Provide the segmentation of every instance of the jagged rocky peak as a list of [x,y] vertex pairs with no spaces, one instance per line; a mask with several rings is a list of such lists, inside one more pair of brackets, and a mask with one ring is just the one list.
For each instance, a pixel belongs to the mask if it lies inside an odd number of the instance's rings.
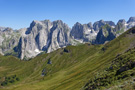
[[7,37],[15,32],[16,31],[11,28],[7,27],[0,27],[0,35],[5,36],[6,37],[7,35]]
[[94,30],[98,32],[101,26],[104,26],[106,23],[105,24],[104,20],[100,20],[100,21],[95,22],[93,25]]
[[71,36],[75,39],[83,39],[83,25],[80,23],[78,22],[75,24],[74,25],[72,28],[71,32]]
[[6,29],[8,27],[0,27],[0,31],[2,31]]
[[114,39],[115,37],[115,35],[111,26],[107,24],[106,25],[101,27],[98,34],[97,35],[95,43],[98,44],[103,44],[107,41],[110,41]]
[[14,32],[12,28],[6,27],[0,27],[0,31],[4,32],[5,33],[13,33]]
[[69,43],[69,37],[70,39],[69,35],[70,29],[67,24],[64,23],[60,20],[56,20],[58,21],[54,21],[53,24],[52,29],[51,27],[50,35],[49,40],[50,38],[50,44],[47,50],[48,54],[49,53],[59,48],[67,46]]
[[73,25],[75,26],[76,25],[83,25],[81,23],[77,22]]
[[82,24],[78,22],[75,24],[74,25],[72,28],[70,35],[71,37],[80,42],[89,42],[90,40],[90,42],[95,39],[95,38],[97,34],[94,30],[93,27],[92,23],[91,22],[87,24]]
[[76,22],[73,27],[83,26],[82,25],[82,24],[78,22]]
[[128,29],[134,27],[135,27],[135,17],[130,17],[127,23],[128,23],[127,27]]
[[93,29],[93,26],[91,22],[90,22],[86,25],[91,29]]
[[93,26],[91,22],[90,22],[86,24],[81,24],[84,28],[87,27],[87,29],[93,29]]
[[30,34],[32,30],[32,28],[36,25],[36,21],[34,19],[30,25],[30,27],[26,30],[25,34]]
[[53,21],[53,27],[58,28],[60,28],[64,26],[64,27],[68,27],[68,25],[62,22],[64,21],[61,20],[55,20],[57,21]]
[[49,34],[51,27],[52,29],[52,24],[49,20],[39,21],[34,20],[30,25],[29,29],[28,27],[25,33],[27,35],[25,35],[21,37],[18,45],[19,49],[18,51],[19,53],[20,51],[19,56],[22,60],[24,57],[28,57],[29,58],[35,56],[41,52],[43,51],[41,50],[46,50],[46,48],[48,48],[50,33]]
[[83,25],[81,23],[77,22],[76,22],[72,28],[80,30],[78,29],[82,28]]
[[135,22],[135,17],[130,17],[127,23],[134,22]]
[[105,21],[105,23],[113,27],[115,27],[115,23],[112,21]]
[[37,32],[34,30],[40,30],[44,29],[51,28],[52,24],[50,20],[39,21],[35,20],[33,21],[31,22],[33,23],[31,23],[29,28],[27,29],[26,34],[30,34],[32,32],[30,31]]
[[115,23],[111,21],[107,21],[102,20],[95,22],[93,25],[93,29],[98,32],[101,27],[107,24],[114,28],[115,27]]
[[16,32],[20,33],[20,37],[23,36],[27,35],[25,34],[27,29],[28,28],[22,28],[16,31]]
[[47,19],[42,21],[41,22],[47,25],[49,23],[51,23],[51,21]]
[[116,36],[118,36],[127,30],[135,26],[135,17],[130,17],[127,23],[125,20],[126,19],[120,19],[117,24],[115,28]]
[[102,19],[98,21],[101,23],[102,21],[102,23],[106,22]]
[[58,25],[64,24],[62,20],[57,20],[52,22],[55,24],[60,24]]
[[33,20],[30,25],[30,28],[32,28],[37,24],[42,23],[39,21]]
[[8,27],[8,29],[7,27],[4,31],[3,29],[3,32],[12,33],[14,32],[13,29]]
[[91,32],[93,28],[93,26],[91,22],[87,23],[89,24],[83,24],[82,27],[83,25],[83,30],[84,34],[88,34],[91,33]]
[[117,24],[119,23],[123,24],[127,24],[126,23],[125,19],[120,19]]
[[35,26],[37,24],[45,24],[48,25],[46,24],[51,23],[51,21],[49,20],[37,21],[39,20],[33,20],[30,26]]
[[117,23],[116,27],[115,25],[115,30],[116,36],[118,36],[127,30],[127,25],[128,25],[125,20],[126,19],[120,19]]

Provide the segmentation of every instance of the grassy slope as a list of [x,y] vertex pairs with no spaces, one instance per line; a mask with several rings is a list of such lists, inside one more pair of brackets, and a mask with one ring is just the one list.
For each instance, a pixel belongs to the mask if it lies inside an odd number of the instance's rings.
[[[103,71],[98,72],[96,76],[90,79],[88,83],[85,86],[86,89],[84,90],[91,90],[99,88],[102,89],[106,87],[107,88],[111,88],[109,87],[114,88],[112,87],[117,86],[119,88],[123,88],[124,87],[125,89],[125,85],[124,85],[120,83],[122,82],[122,83],[126,81],[127,83],[127,79],[129,81],[128,79],[131,79],[132,82],[131,83],[135,86],[135,82],[133,78],[135,78],[135,47],[130,49],[129,49],[123,53],[116,56],[110,64],[110,66]],[[127,89],[127,90],[131,90],[132,89]],[[135,89],[135,87],[132,88],[133,89]],[[122,87],[120,86],[122,85]]]
[[[104,45],[91,45],[87,44],[76,46],[69,46],[65,48],[70,52],[64,52],[64,49],[60,49],[49,54],[46,54],[40,55],[33,59],[29,61],[21,61],[14,57],[10,56],[6,57],[0,56],[0,77],[2,77],[15,75],[21,80],[14,83],[0,88],[2,90],[7,90],[5,89],[14,90],[80,90],[87,82],[90,78],[94,77],[97,72],[105,69],[115,57],[118,53],[122,53],[123,52],[129,48],[135,46],[135,35],[133,34],[127,33],[130,31],[127,31],[119,37]],[[43,69],[46,69],[47,75],[43,77],[42,78],[41,73]],[[49,59],[52,61],[52,64],[46,64]]]

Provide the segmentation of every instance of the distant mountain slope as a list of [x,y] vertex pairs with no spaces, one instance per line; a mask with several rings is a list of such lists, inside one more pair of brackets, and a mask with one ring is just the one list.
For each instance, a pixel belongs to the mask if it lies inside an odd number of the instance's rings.
[[34,20],[30,25],[30,27],[22,29],[15,31],[10,28],[0,27],[0,53],[4,55],[13,55],[20,58],[21,59],[27,60],[34,57],[43,52],[49,53],[60,48],[65,47],[69,45],[76,45],[89,42],[93,44],[103,44],[109,41],[115,39],[113,38],[117,37],[123,33],[128,29],[135,26],[135,17],[130,17],[127,23],[124,19],[119,20],[117,24],[115,26],[115,23],[111,21],[106,21],[102,20],[98,21],[93,24],[91,22],[87,24],[82,24],[78,22],[72,27],[72,29],[68,27],[69,26],[60,20],[54,21],[52,22],[48,20],[40,21],[38,21]]
[[[130,74],[134,73],[134,67],[132,67],[135,57],[134,58],[135,36],[135,28],[132,28],[113,40],[103,45],[93,45],[89,43],[76,46],[68,46],[65,48],[61,48],[55,51],[50,53],[42,54],[28,61],[21,61],[14,57],[10,56],[0,56],[0,82],[2,86],[0,88],[2,90],[25,90],[23,89],[30,90],[61,90],[78,90],[88,88],[89,90],[89,84],[85,84],[91,79],[95,80],[95,76],[97,76],[98,72],[101,74],[105,72],[109,67],[111,70],[111,64],[113,67],[113,62],[116,63],[116,69],[113,69],[119,73],[120,73],[118,77],[123,77],[121,74],[124,73],[123,75],[128,75],[123,79],[121,78],[121,83],[123,82],[124,84],[125,79],[130,79],[134,77],[135,76]],[[128,65],[130,66],[131,63],[131,66],[131,70],[130,67],[125,70],[121,72],[121,68],[124,68],[118,65],[126,66],[124,65]],[[113,88],[113,85],[115,86],[115,84],[107,84],[111,86],[109,86],[99,87],[102,88]],[[106,75],[113,75],[113,72],[108,74],[109,70]],[[120,85],[118,80],[115,81]],[[98,83],[94,82],[94,86]],[[129,63],[127,62],[131,61],[133,62]],[[130,77],[128,76],[131,75]],[[108,80],[110,79],[105,79]]]

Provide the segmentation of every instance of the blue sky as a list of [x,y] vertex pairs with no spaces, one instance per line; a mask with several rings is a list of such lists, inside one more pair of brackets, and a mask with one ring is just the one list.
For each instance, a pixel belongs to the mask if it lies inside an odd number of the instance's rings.
[[16,29],[27,27],[29,27],[30,23],[34,20],[43,20],[48,19],[52,21],[56,20],[60,20],[59,19],[66,23],[71,27],[77,22],[79,22],[83,24],[85,23],[92,22],[92,23],[101,19],[106,20],[111,20],[115,22],[116,24],[119,19],[124,19],[127,21],[131,16],[135,16],[135,0],[0,0],[0,26],[9,27]]

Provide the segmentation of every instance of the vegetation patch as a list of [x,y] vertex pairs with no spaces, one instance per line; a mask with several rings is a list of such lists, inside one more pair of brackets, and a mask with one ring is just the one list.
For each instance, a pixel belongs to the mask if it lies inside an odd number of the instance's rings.
[[94,78],[90,79],[90,80],[85,86],[85,90],[89,90],[100,89],[104,87],[106,87],[112,85],[117,82],[126,79],[124,78],[128,78],[132,76],[135,76],[135,48],[133,48],[128,50],[122,54],[118,54],[112,62],[111,61],[110,67],[109,67],[103,71],[97,74]]
[[16,75],[11,75],[13,76],[10,76],[6,77],[8,76],[2,77],[0,79],[0,85],[3,86],[9,85],[14,83],[20,80]]

